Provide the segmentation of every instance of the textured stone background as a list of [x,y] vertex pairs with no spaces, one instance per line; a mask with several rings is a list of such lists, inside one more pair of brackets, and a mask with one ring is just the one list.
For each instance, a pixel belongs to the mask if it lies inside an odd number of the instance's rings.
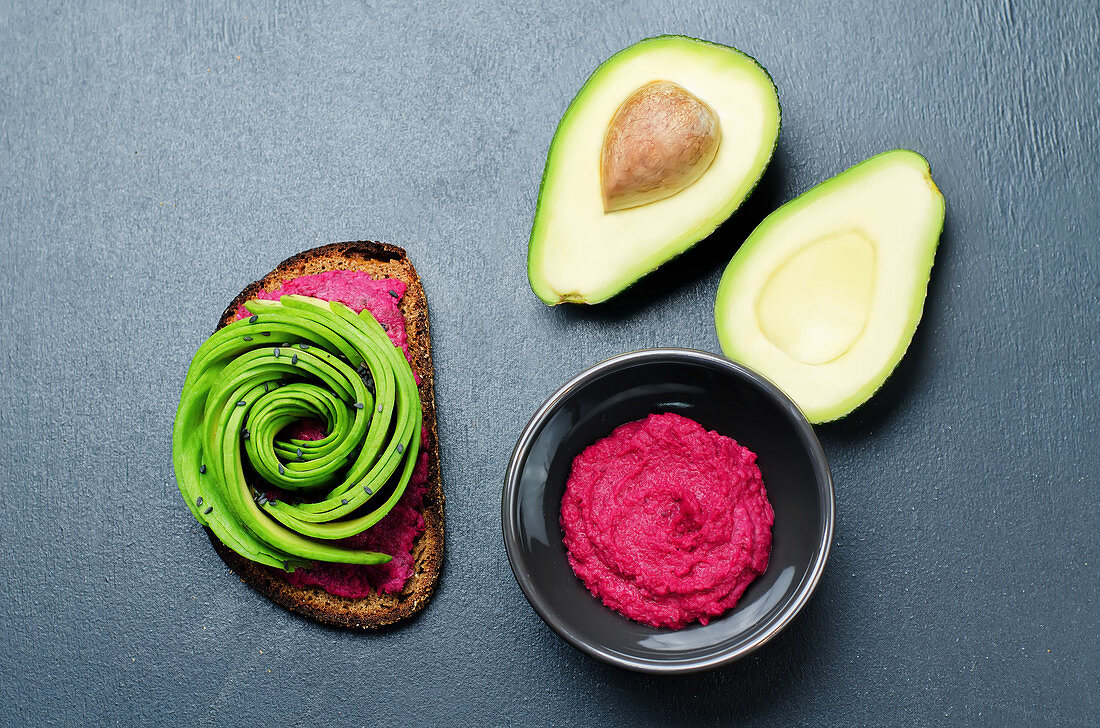
[[[540,8],[465,3],[270,4],[112,3],[93,8],[52,1],[0,4],[0,431],[6,452],[0,470],[0,724],[272,725],[852,725],[1097,725],[1100,682],[1098,432],[1098,122],[1100,6],[1093,2],[749,2],[554,2]],[[752,657],[721,672],[669,679],[629,674],[588,659],[553,635],[530,609],[510,574],[499,531],[499,499],[506,458],[529,413],[566,377],[612,354],[660,344],[717,350],[711,306],[722,267],[748,231],[772,208],[857,161],[897,145],[924,152],[948,201],[948,219],[921,328],[899,372],[870,406],[820,433],[834,469],[839,517],[831,560],[815,600],[786,632]],[[405,245],[426,282],[433,320],[449,536],[445,575],[438,596],[418,621],[380,635],[332,631],[279,610],[229,575],[179,499],[170,465],[170,425],[187,362],[233,294],[288,255],[316,244],[360,237]],[[738,46],[759,59],[777,82],[785,116],[777,155],[749,205],[705,244],[608,306],[589,310],[543,307],[526,287],[525,247],[547,144],[567,101],[598,62],[636,39],[676,31]]]

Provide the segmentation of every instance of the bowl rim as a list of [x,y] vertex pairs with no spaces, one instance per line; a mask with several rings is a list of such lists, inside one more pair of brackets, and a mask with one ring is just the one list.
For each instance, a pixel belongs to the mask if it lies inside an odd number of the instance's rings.
[[[813,428],[796,404],[770,380],[751,369],[724,356],[688,348],[664,347],[638,350],[613,356],[585,369],[560,386],[539,406],[523,429],[512,452],[505,475],[501,506],[502,534],[511,570],[522,592],[540,619],[564,640],[593,657],[621,668],[652,674],[693,673],[727,665],[755,651],[784,629],[801,611],[816,590],[830,553],[835,525],[835,494],[827,458]],[[714,365],[750,382],[772,399],[786,412],[811,458],[819,485],[819,497],[823,496],[823,524],[816,547],[816,556],[793,601],[775,617],[770,625],[746,643],[737,647],[693,660],[673,662],[626,657],[581,639],[565,624],[551,616],[541,599],[533,597],[533,579],[518,561],[518,519],[513,518],[518,500],[519,475],[534,440],[557,407],[583,385],[607,372],[629,364],[671,361],[704,362]]]

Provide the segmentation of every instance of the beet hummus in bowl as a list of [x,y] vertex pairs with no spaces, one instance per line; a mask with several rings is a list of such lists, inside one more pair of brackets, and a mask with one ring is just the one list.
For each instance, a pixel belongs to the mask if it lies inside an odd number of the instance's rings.
[[590,655],[617,666],[652,673],[694,672],[728,664],[758,648],[789,624],[813,594],[827,559],[834,523],[834,498],[827,462],[814,432],[795,404],[764,377],[722,356],[686,349],[653,349],[621,355],[586,370],[562,386],[539,408],[519,438],[507,470],[502,503],[502,523],[506,548],[517,582],[539,616],[564,639]]

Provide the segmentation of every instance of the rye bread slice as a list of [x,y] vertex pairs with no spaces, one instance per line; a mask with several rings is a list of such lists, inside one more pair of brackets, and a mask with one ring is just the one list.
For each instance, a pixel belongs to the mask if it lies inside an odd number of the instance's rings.
[[378,628],[409,617],[423,609],[433,594],[441,572],[444,542],[444,496],[442,487],[434,399],[434,382],[427,302],[418,274],[402,248],[379,242],[356,241],[326,245],[302,252],[285,260],[263,278],[250,284],[231,302],[218,323],[218,329],[232,321],[240,305],[261,291],[275,290],[288,280],[304,275],[336,270],[364,271],[375,278],[397,278],[407,284],[407,291],[400,301],[400,310],[405,316],[410,359],[414,369],[420,376],[419,392],[423,411],[423,424],[427,431],[428,473],[427,490],[421,510],[427,527],[414,543],[415,568],[404,589],[395,595],[375,593],[367,597],[355,599],[333,595],[317,587],[295,587],[280,577],[278,572],[244,558],[225,546],[207,528],[207,534],[220,557],[242,580],[281,606],[329,625],[352,628]]

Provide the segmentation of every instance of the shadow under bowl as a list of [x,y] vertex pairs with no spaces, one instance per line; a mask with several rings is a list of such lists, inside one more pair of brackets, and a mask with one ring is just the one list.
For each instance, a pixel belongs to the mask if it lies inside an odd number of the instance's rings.
[[[561,387],[539,408],[519,438],[507,470],[502,502],[502,523],[506,550],[518,584],[539,616],[564,639],[590,655],[620,667],[651,673],[681,673],[710,669],[733,662],[768,642],[796,616],[814,592],[826,563],[835,523],[834,496],[827,461],[812,428],[794,403],[766,378],[724,357],[687,349],[652,349],[620,355],[588,369]],[[756,453],[769,499],[775,511],[772,552],[767,570],[747,588],[735,607],[704,625],[697,622],[679,630],[654,628],[628,619],[605,607],[576,577],[568,562],[559,520],[561,502],[574,457],[622,424],[665,412],[675,412],[731,438]]]

